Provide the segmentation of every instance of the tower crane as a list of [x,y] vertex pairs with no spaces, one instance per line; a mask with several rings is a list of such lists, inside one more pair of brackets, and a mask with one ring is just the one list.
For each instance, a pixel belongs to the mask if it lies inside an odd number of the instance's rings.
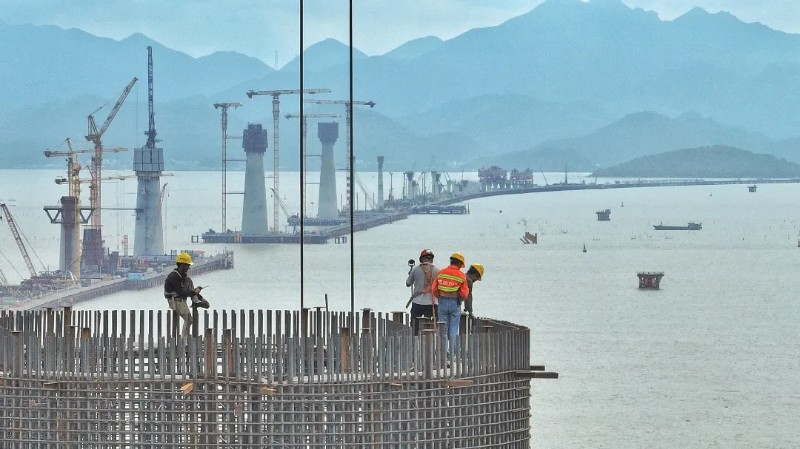
[[274,155],[273,172],[273,187],[276,193],[275,196],[273,211],[273,232],[278,232],[278,210],[279,204],[277,192],[279,191],[279,129],[280,107],[280,96],[292,94],[307,94],[330,93],[330,89],[320,88],[322,89],[301,89],[249,91],[245,93],[250,98],[257,95],[271,95],[273,108],[273,151]]
[[[354,167],[351,139],[352,115],[352,105],[365,105],[374,108],[375,104],[373,101],[361,101],[337,100],[315,99],[308,99],[304,102],[319,104],[341,104],[345,105],[346,113],[347,139],[346,137],[347,160],[350,167]],[[347,182],[347,209],[350,210],[351,204],[350,204],[352,192],[352,180],[348,171]]]
[[94,211],[91,218],[90,228],[95,231],[90,234],[92,240],[87,245],[90,250],[90,262],[97,265],[102,272],[102,238],[101,191],[100,180],[102,169],[102,158],[103,152],[102,137],[111,123],[138,79],[134,77],[123,90],[102,126],[98,129],[95,123],[94,116],[103,106],[88,115],[88,131],[85,137],[87,141],[94,142],[94,155],[92,159],[91,172],[92,181],[90,185],[90,205]]
[[[305,161],[307,157],[307,132],[308,118],[337,118],[341,116],[339,114],[319,113],[313,113],[311,114],[303,114],[301,122],[301,133],[302,137],[301,148],[301,160]],[[303,182],[303,190],[300,194],[304,202],[306,199],[305,191],[307,175],[305,171],[306,164],[304,165]],[[286,114],[285,119],[300,118],[300,114]],[[304,211],[307,210],[304,203]]]
[[10,211],[5,203],[0,203],[0,208],[2,210],[6,220],[28,269],[32,279],[37,278],[37,273],[33,265],[27,250],[24,245],[15,221]]
[[227,134],[228,116],[228,108],[233,107],[234,109],[243,105],[237,102],[225,102],[223,103],[214,103],[214,109],[222,109],[221,119],[222,131],[222,166],[221,170],[222,178],[222,204],[221,202],[222,211],[221,220],[222,228],[221,232],[227,232],[226,217],[227,211],[227,207],[226,203],[227,199],[227,182],[226,178],[227,174],[227,142],[228,138]]

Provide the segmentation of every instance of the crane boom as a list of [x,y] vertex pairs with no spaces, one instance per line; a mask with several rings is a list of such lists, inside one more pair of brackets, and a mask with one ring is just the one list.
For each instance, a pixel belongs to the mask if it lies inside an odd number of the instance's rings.
[[0,205],[16,242],[18,246],[32,278],[36,278],[37,274],[31,260],[26,248],[25,247],[14,219],[5,203],[0,203]]
[[99,131],[96,127],[93,115],[91,113],[88,117],[89,127],[88,132],[86,137],[87,141],[97,142],[105,132],[121,107],[124,101],[135,84],[139,80],[135,76],[124,89]]

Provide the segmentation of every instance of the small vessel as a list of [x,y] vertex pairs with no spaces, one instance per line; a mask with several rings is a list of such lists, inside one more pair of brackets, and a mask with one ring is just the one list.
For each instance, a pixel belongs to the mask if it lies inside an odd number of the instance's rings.
[[752,186],[748,186],[748,191],[751,193],[755,193],[757,190],[757,185],[750,185]]
[[685,226],[681,226],[665,225],[661,224],[657,225],[653,225],[655,230],[702,230],[702,223],[696,223],[690,222]]
[[586,253],[587,251],[586,246],[584,243],[582,252]]
[[611,212],[609,208],[604,210],[598,211],[596,212],[598,221],[610,221],[610,216]]

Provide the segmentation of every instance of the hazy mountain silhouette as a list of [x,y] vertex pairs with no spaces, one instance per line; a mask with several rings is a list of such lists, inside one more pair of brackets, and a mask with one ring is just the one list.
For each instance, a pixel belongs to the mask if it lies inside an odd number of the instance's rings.
[[[755,24],[746,24],[727,13],[710,14],[697,8],[673,21],[662,21],[652,12],[629,8],[618,0],[549,0],[533,10],[497,26],[474,29],[446,41],[430,37],[413,40],[382,56],[368,57],[354,49],[354,99],[376,101],[375,110],[356,112],[355,155],[366,169],[374,168],[373,150],[402,165],[390,170],[431,165],[477,167],[513,160],[563,165],[559,160],[572,159],[573,164],[611,165],[640,156],[682,148],[721,144],[796,159],[800,119],[800,37]],[[40,157],[42,149],[61,143],[65,137],[85,135],[86,115],[103,104],[109,105],[96,116],[102,118],[133,75],[141,79],[104,138],[108,145],[141,146],[146,125],[146,45],[154,46],[157,130],[165,145],[168,167],[218,167],[220,127],[215,102],[240,101],[244,106],[230,113],[229,134],[238,134],[248,121],[269,124],[272,116],[270,98],[246,98],[246,90],[298,89],[298,58],[276,71],[257,59],[226,51],[198,59],[164,47],[139,34],[117,41],[57,27],[1,24],[0,48],[6,59],[0,70],[0,82],[11,88],[0,90],[0,123],[5,131],[0,140],[0,159],[5,166],[53,163]],[[333,90],[325,98],[349,98],[349,47],[329,39],[307,49],[304,58],[304,86]],[[296,168],[298,139],[297,119],[281,122],[281,168]],[[282,97],[281,113],[299,111],[299,97]],[[344,112],[344,108],[306,104],[306,112]],[[336,150],[343,153],[343,138]]]
[[800,165],[765,154],[759,154],[728,146],[712,146],[706,147],[681,149],[650,156],[640,157],[616,166],[596,170],[592,175],[602,177],[630,177],[719,178],[787,178],[800,177]]
[[762,135],[737,128],[722,125],[708,118],[689,112],[674,118],[651,112],[633,113],[615,122],[579,137],[546,141],[528,150],[479,158],[470,162],[469,166],[484,166],[495,163],[511,168],[539,168],[549,171],[563,170],[565,165],[577,171],[592,171],[599,167],[615,165],[640,156],[657,154],[676,149],[720,145],[741,145],[761,153],[770,153],[795,161],[800,160],[800,154],[790,149],[797,148],[797,140],[781,142],[774,141]]
[[439,38],[434,36],[429,36],[412,40],[384,54],[385,57],[397,60],[412,60],[422,55],[438,49],[443,45],[443,41]]

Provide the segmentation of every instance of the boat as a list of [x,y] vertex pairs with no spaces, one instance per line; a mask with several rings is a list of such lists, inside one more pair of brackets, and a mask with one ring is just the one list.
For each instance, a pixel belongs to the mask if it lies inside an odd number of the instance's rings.
[[689,222],[686,226],[677,226],[658,224],[660,225],[654,225],[655,230],[702,230],[702,224]]

